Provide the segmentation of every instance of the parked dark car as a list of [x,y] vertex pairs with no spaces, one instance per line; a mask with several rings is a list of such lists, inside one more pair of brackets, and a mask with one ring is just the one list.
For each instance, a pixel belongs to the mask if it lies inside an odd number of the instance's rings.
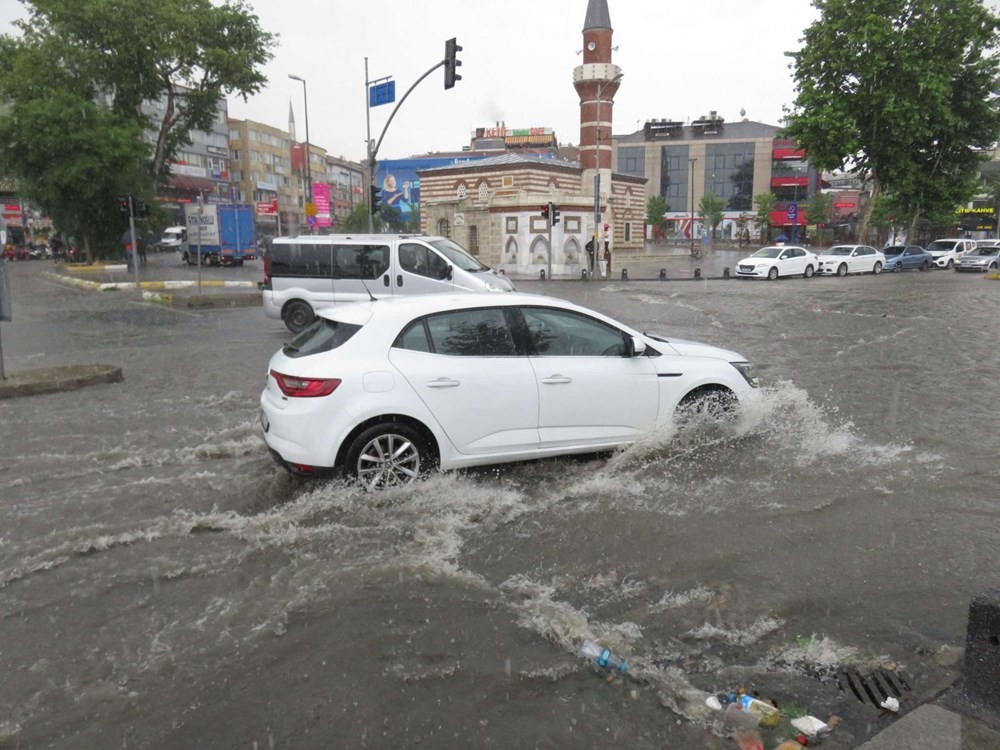
[[931,269],[933,261],[933,256],[923,248],[916,245],[895,245],[885,247],[882,251],[885,256],[885,270],[893,272],[915,268],[924,271]]

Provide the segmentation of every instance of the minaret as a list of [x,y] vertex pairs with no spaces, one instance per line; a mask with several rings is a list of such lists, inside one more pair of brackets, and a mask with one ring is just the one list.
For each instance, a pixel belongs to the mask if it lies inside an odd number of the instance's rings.
[[296,136],[294,114],[291,99],[289,101],[288,128],[290,140],[293,144],[296,140]]
[[611,63],[613,30],[611,26],[607,0],[589,0],[583,31],[583,63],[574,69],[574,86],[580,99],[581,124],[580,141],[580,162],[582,169],[582,191],[593,194],[595,187],[595,176],[600,170],[600,194],[605,195],[610,193],[611,186],[613,97],[619,86],[622,73],[619,67]]

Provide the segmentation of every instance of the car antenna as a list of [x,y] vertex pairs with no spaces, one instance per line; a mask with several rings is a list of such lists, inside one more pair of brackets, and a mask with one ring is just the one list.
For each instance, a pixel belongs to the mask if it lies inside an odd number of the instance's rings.
[[365,290],[369,295],[370,301],[377,301],[378,298],[374,296],[365,283],[364,279],[360,279]]

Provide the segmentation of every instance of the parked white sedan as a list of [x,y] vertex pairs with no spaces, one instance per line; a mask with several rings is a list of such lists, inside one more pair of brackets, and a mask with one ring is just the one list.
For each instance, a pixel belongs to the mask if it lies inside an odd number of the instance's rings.
[[873,247],[864,245],[836,245],[821,253],[818,257],[819,265],[817,272],[826,275],[844,276],[850,273],[867,273],[880,274],[886,265],[886,259],[884,254]]
[[675,418],[701,412],[714,419],[729,416],[737,404],[756,397],[758,383],[750,364],[741,355],[711,346],[640,333],[597,312],[551,297],[522,294],[471,293],[388,298],[321,309],[317,321],[272,356],[260,402],[263,437],[274,458],[292,473],[308,475],[340,473],[372,489],[407,484],[433,468],[447,469],[610,450],[635,441],[639,436]]
[[739,261],[736,267],[736,276],[740,278],[765,278],[774,280],[781,276],[791,276],[800,275],[806,278],[812,277],[818,268],[817,256],[801,247],[795,246],[766,246],[752,255]]

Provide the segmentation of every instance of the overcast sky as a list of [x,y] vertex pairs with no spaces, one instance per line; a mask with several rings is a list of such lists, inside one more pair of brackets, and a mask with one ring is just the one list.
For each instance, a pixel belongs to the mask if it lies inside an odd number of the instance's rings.
[[[561,143],[579,144],[579,101],[572,84],[573,68],[582,62],[582,29],[588,0],[384,0],[380,3],[339,0],[248,0],[263,28],[279,36],[264,91],[246,101],[230,96],[229,115],[287,128],[289,101],[294,108],[299,141],[306,139],[302,84],[287,77],[291,72],[307,80],[310,141],[333,155],[359,161],[365,159],[365,61],[368,57],[369,81],[392,75],[398,100],[421,75],[444,58],[445,39],[458,37],[461,81],[451,90],[443,89],[443,69],[436,70],[415,88],[394,118],[380,147],[379,158],[392,159],[434,151],[457,150],[468,144],[472,130],[502,121],[510,128],[551,127]],[[786,51],[798,49],[803,30],[818,17],[809,0],[607,0],[617,50],[612,59],[625,73],[614,103],[614,133],[623,134],[638,130],[647,119],[662,118],[686,121],[715,111],[728,122],[745,118],[775,125],[795,97]],[[0,0],[0,32],[11,32],[10,20],[23,16],[23,7],[12,0]],[[371,109],[371,138],[379,138],[394,104]]]

